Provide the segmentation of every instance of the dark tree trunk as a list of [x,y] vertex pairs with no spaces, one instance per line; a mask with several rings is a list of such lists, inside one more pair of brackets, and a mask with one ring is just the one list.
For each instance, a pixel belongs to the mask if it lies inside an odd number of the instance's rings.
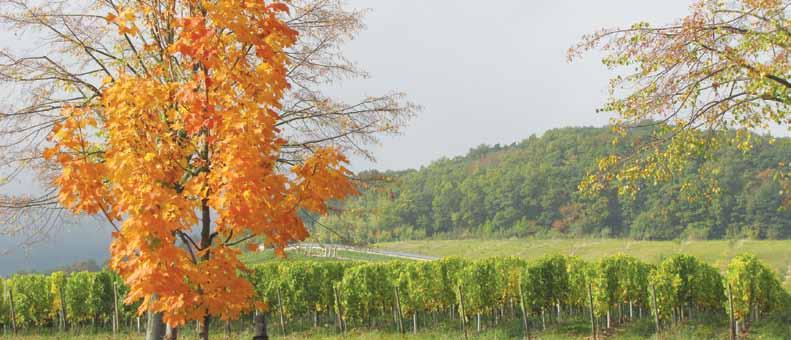
[[158,313],[148,312],[147,315],[148,316],[146,332],[146,340],[163,340],[165,332],[165,326],[162,319],[162,314]]
[[269,340],[267,331],[266,316],[264,313],[254,315],[254,333],[253,340]]
[[177,327],[173,327],[169,325],[166,325],[165,336],[165,340],[177,340],[178,338],[178,329]]
[[[210,208],[208,204],[208,200],[204,198],[201,202],[201,209],[202,213],[201,220],[202,224],[201,237],[201,249],[209,249],[212,243],[211,228],[211,223]],[[199,339],[204,340],[209,340],[209,328],[211,319],[207,310],[199,327]],[[204,255],[201,257],[201,261],[208,261],[211,255],[210,251],[206,251]],[[207,159],[208,157],[208,150],[207,152]]]

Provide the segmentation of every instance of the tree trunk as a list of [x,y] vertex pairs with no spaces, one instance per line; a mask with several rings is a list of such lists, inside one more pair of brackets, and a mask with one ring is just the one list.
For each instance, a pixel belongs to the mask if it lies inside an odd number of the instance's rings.
[[480,333],[481,331],[481,314],[479,313],[477,313],[477,332]]
[[416,311],[414,312],[413,313],[413,334],[417,334],[418,330],[418,320],[417,311]]
[[147,322],[146,335],[146,340],[163,340],[165,332],[165,326],[163,322],[161,313],[155,313],[149,311],[147,314],[148,318]]
[[[211,230],[211,211],[207,198],[203,198],[201,201],[201,210],[202,214],[201,219],[202,226],[201,231],[201,249],[205,249],[207,250],[201,258],[200,261],[208,261],[211,257],[211,252],[207,249],[210,249],[212,243]],[[206,309],[202,322],[199,325],[199,339],[205,340],[209,340],[209,329],[211,318]],[[205,148],[205,153],[208,160],[208,147]]]
[[178,329],[177,327],[173,327],[169,325],[166,325],[165,334],[165,340],[177,340],[178,338]]
[[253,340],[269,340],[267,332],[266,315],[262,313],[255,313],[254,320],[254,333]]

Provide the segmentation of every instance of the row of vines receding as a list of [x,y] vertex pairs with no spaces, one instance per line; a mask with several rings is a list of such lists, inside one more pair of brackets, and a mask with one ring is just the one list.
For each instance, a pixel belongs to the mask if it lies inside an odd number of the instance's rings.
[[[734,332],[747,333],[753,323],[791,307],[791,295],[783,288],[778,274],[754,256],[747,254],[734,257],[722,271],[692,256],[680,255],[669,257],[656,266],[632,257],[618,254],[591,262],[572,256],[552,255],[530,262],[514,257],[500,257],[474,261],[452,258],[422,262],[393,261],[373,263],[326,261],[276,261],[255,266],[246,276],[254,285],[259,304],[256,313],[266,313],[273,332],[281,333],[315,327],[332,327],[342,332],[350,328],[373,328],[416,333],[419,329],[436,327],[440,323],[457,323],[464,331],[479,332],[504,322],[519,321],[526,335],[567,319],[586,320],[594,332],[602,332],[637,319],[650,318],[659,332],[684,321],[713,317],[728,319]],[[140,318],[136,313],[139,306],[123,304],[129,290],[115,273],[104,271],[94,273],[88,272],[16,275],[0,281],[0,324],[5,333],[15,329],[56,329],[111,328],[141,331]]]

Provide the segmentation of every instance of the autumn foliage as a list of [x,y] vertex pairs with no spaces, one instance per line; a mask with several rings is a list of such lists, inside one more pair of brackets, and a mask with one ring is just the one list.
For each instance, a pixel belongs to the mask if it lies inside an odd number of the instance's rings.
[[54,146],[44,152],[47,158],[58,162],[62,169],[55,180],[61,203],[75,213],[100,214],[119,223],[113,237],[110,264],[131,288],[126,303],[142,300],[140,309],[163,312],[166,323],[177,325],[211,316],[230,319],[252,308],[253,286],[241,276],[248,269],[237,259],[238,247],[259,235],[279,250],[290,241],[304,239],[308,234],[297,213],[302,210],[324,213],[329,199],[341,199],[355,192],[344,164],[348,161],[338,148],[314,147],[303,162],[280,162],[284,146],[288,143],[285,131],[278,128],[279,108],[289,85],[286,74],[289,58],[283,50],[293,45],[298,33],[280,19],[288,7],[281,2],[233,0],[205,1],[168,1],[164,4],[138,1],[106,17],[107,25],[115,25],[120,36],[133,36],[144,32],[157,38],[144,46],[145,51],[156,63],[148,62],[129,72],[119,63],[116,75],[106,77],[99,97],[80,106],[69,106],[62,110],[63,120],[55,126],[50,136]]
[[[609,97],[602,110],[614,113],[613,124],[621,138],[634,127],[658,127],[652,135],[634,151],[615,153],[599,161],[598,168],[579,187],[584,191],[599,192],[614,184],[619,193],[632,195],[645,183],[665,182],[698,160],[710,158],[722,145],[733,145],[746,151],[751,148],[751,132],[768,132],[773,125],[787,128],[791,122],[789,114],[791,83],[788,79],[791,63],[788,51],[789,23],[787,18],[790,2],[786,0],[743,0],[733,1],[699,0],[690,5],[690,14],[669,25],[658,26],[643,22],[624,28],[605,29],[586,36],[568,52],[573,59],[590,50],[600,50],[603,55],[602,61],[609,69],[620,72],[609,81]],[[713,179],[720,169],[700,169],[700,179],[682,184],[682,192],[703,192],[709,199],[719,194],[719,187]],[[736,129],[738,135],[728,141],[706,131]]]

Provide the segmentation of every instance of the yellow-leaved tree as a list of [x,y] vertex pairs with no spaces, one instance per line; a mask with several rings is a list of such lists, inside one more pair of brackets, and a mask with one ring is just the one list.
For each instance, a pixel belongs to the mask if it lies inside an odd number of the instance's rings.
[[[133,50],[135,59],[106,60],[100,64],[104,80],[86,100],[62,106],[61,117],[50,133],[51,147],[44,151],[44,157],[59,164],[54,180],[60,204],[75,213],[101,214],[114,223],[110,265],[131,288],[126,303],[142,300],[141,311],[161,312],[166,323],[175,327],[193,319],[201,322],[201,338],[208,338],[209,318],[232,319],[253,308],[253,287],[241,275],[247,268],[238,258],[240,245],[257,246],[248,242],[261,235],[274,248],[281,249],[290,241],[304,239],[308,233],[298,214],[301,210],[325,214],[328,201],[355,193],[342,151],[334,146],[311,145],[299,162],[283,161],[284,149],[290,144],[282,120],[282,103],[289,88],[288,74],[290,58],[286,51],[297,41],[298,32],[282,19],[290,7],[278,1],[220,0],[168,0],[113,2],[114,10],[102,18]],[[102,55],[102,51],[95,48],[90,55]]]

